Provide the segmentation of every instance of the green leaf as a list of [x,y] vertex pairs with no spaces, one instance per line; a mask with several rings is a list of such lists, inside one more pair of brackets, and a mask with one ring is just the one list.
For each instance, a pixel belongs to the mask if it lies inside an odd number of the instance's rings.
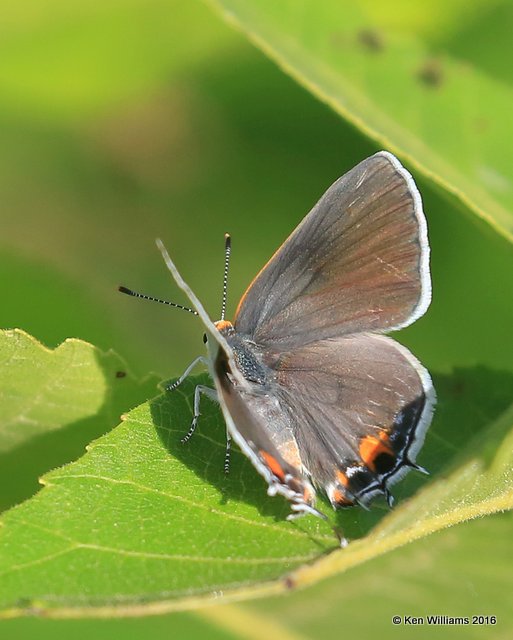
[[173,638],[192,640],[229,640],[241,638],[237,632],[231,633],[226,629],[226,620],[222,623],[211,622],[206,616],[199,616],[192,612],[177,612],[169,615],[122,619],[78,619],[58,620],[31,618],[19,618],[1,621],[2,637],[6,639],[27,640],[53,640],[60,639],[89,640],[93,637],[97,640],[109,640],[127,637],[131,640],[169,640]]
[[435,378],[441,405],[420,462],[429,464],[435,475],[431,483],[413,474],[398,486],[396,494],[401,496],[400,505],[391,513],[380,503],[368,513],[358,508],[334,514],[325,503],[322,507],[353,541],[346,549],[324,556],[338,546],[330,525],[310,516],[291,523],[284,519],[290,507],[283,499],[266,497],[265,484],[242,453],[234,450],[230,475],[222,473],[225,449],[223,422],[217,407],[204,399],[198,432],[186,446],[180,442],[190,423],[194,384],[207,382],[206,378],[189,379],[177,390],[132,410],[121,425],[91,445],[83,458],[44,477],[45,488],[32,499],[4,514],[0,535],[0,606],[5,616],[35,613],[58,617],[139,615],[191,608],[224,594],[227,600],[287,590],[292,585],[308,585],[446,527],[488,513],[512,508],[513,410],[508,408],[513,375],[478,368]]
[[83,453],[86,444],[117,424],[121,413],[156,393],[157,378],[149,377],[142,383],[135,381],[122,360],[113,353],[102,353],[91,345],[78,340],[67,340],[51,352],[33,338],[20,330],[0,331],[0,404],[2,408],[0,423],[0,508],[3,509],[31,495],[37,488],[37,479],[41,473],[74,459]]
[[[237,628],[241,638],[247,628],[262,631],[272,627],[274,637],[295,640],[317,639],[336,640],[342,638],[379,638],[385,640],[414,637],[423,640],[442,637],[446,640],[465,638],[473,639],[511,637],[513,629],[513,616],[510,599],[511,569],[510,562],[513,513],[509,512],[477,520],[433,535],[354,568],[346,573],[333,576],[309,588],[289,593],[287,598],[268,598],[238,605],[202,608],[200,616],[233,631]],[[469,617],[469,624],[428,624],[427,616]],[[415,625],[405,623],[405,616],[424,617],[424,624]],[[478,620],[472,623],[472,616],[488,616],[488,622]],[[392,617],[401,616],[401,625],[393,624]],[[496,616],[495,624],[491,616]]]
[[473,639],[494,637],[495,629],[499,637],[510,637],[513,621],[509,597],[511,577],[509,565],[504,561],[510,554],[513,513],[505,514],[484,518],[438,533],[315,585],[283,596],[258,599],[244,604],[212,605],[188,612],[134,619],[78,620],[23,618],[1,621],[3,637],[19,640],[52,640],[72,637],[77,640],[88,640],[93,636],[97,640],[128,637],[132,640],[167,640],[171,637],[193,639],[241,638],[298,640],[313,639],[339,640],[340,636],[394,640],[400,637],[411,637],[411,630],[392,625],[392,616],[444,614],[458,616],[481,614],[497,615],[497,624],[479,625],[446,625],[442,628],[426,624],[415,628],[415,638],[431,640],[434,631],[446,640],[463,637]]
[[[11,248],[6,251],[0,248],[0,297],[6,298],[9,302],[2,307],[2,328],[23,327],[23,330],[38,338],[45,345],[52,348],[60,344],[69,336],[80,336],[85,340],[106,351],[114,344],[120,333],[120,326],[113,314],[108,312],[104,301],[101,296],[90,291],[84,280],[88,278],[72,277],[42,261],[16,255]],[[115,286],[111,279],[108,283],[108,293],[110,298],[117,298]]]
[[293,524],[283,519],[290,509],[284,500],[266,498],[265,484],[240,452],[233,452],[230,476],[225,477],[222,470],[225,452],[223,423],[217,408],[205,400],[199,432],[187,447],[179,441],[188,429],[194,381],[190,381],[168,398],[161,397],[132,411],[118,428],[91,445],[83,458],[42,478],[46,487],[32,499],[4,514],[0,535],[0,606],[5,615],[45,611],[49,615],[93,615],[100,607],[106,615],[124,611],[133,614],[164,610],[176,601],[176,608],[190,607],[197,595],[218,593],[227,589],[239,590],[276,578],[336,547],[337,539],[327,524],[314,518]]
[[513,238],[513,174],[509,154],[513,137],[510,113],[513,91],[479,70],[447,55],[435,57],[416,35],[381,28],[379,21],[367,18],[362,3],[297,1],[210,0],[226,19],[245,32],[251,40],[293,77],[379,144],[397,153],[416,169],[466,205],[472,211],[509,239]]

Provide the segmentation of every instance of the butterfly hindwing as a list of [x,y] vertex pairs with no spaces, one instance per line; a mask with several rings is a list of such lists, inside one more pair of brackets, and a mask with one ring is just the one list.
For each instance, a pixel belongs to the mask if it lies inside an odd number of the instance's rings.
[[360,334],[315,342],[304,347],[277,354],[269,363],[275,370],[277,387],[272,391],[279,399],[283,412],[288,413],[303,465],[317,486],[321,486],[335,503],[345,504],[357,501],[365,503],[375,494],[400,478],[415,461],[431,418],[435,397],[429,374],[407,349],[390,338],[375,334]]

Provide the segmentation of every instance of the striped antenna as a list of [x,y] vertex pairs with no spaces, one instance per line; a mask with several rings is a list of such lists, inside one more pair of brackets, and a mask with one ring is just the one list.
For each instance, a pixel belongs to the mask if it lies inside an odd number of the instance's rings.
[[225,260],[224,265],[223,288],[222,302],[221,315],[221,320],[225,319],[226,310],[228,278],[229,264],[231,252],[231,238],[229,234],[225,232]]
[[195,310],[185,306],[165,300],[160,299],[144,294],[133,291],[124,286],[119,286],[118,291],[128,295],[163,304],[171,306],[191,313],[195,315],[199,315]]

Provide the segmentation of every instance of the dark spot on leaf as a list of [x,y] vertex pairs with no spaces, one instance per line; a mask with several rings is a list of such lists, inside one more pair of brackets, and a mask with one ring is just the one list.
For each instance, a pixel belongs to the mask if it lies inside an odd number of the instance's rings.
[[295,588],[296,587],[296,583],[294,579],[292,577],[288,576],[287,576],[284,581],[284,584],[287,589],[291,590]]
[[440,61],[436,59],[427,59],[417,72],[417,77],[421,83],[430,88],[438,88],[443,82],[443,70]]
[[378,31],[371,29],[364,29],[359,31],[357,35],[357,39],[360,45],[367,50],[374,53],[378,53],[384,50],[384,41],[382,35]]
[[43,608],[36,603],[33,599],[26,597],[21,597],[16,602],[16,607],[23,611],[24,615],[28,616],[39,617],[45,617],[46,612]]
[[125,371],[119,370],[117,370],[115,376],[117,378],[123,378],[127,375]]
[[19,597],[15,602],[15,606],[19,608],[27,608],[31,606],[32,602],[30,598],[26,597]]

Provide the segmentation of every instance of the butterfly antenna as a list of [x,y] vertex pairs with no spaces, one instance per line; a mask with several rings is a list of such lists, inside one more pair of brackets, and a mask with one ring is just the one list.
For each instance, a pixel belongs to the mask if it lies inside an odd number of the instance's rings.
[[195,315],[199,315],[195,310],[185,306],[165,300],[157,298],[144,294],[133,291],[124,286],[119,286],[118,291],[131,296],[171,306],[191,313]]
[[231,236],[227,233],[225,233],[225,260],[224,265],[223,288],[222,303],[221,316],[221,320],[225,319],[226,310],[227,294],[228,277],[230,257],[231,253]]

